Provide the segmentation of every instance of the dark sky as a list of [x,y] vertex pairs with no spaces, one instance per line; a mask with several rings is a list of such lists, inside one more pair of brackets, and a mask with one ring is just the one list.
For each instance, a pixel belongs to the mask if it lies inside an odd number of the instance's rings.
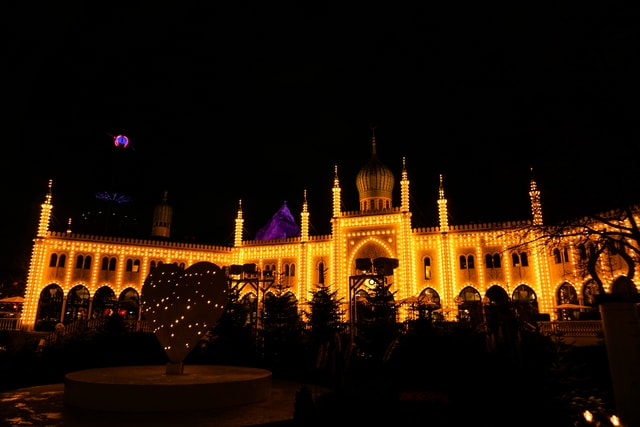
[[[41,9],[22,1],[5,11],[7,34],[4,52],[5,154],[2,168],[5,220],[0,229],[2,265],[27,263],[48,179],[54,179],[55,226],[64,229],[68,219],[95,203],[95,192],[121,190],[134,198],[129,207],[149,231],[152,207],[167,189],[174,212],[173,237],[190,236],[207,243],[230,244],[239,198],[242,202],[248,239],[286,202],[297,219],[306,188],[314,235],[329,232],[332,173],[337,164],[347,211],[358,209],[355,175],[370,156],[371,125],[376,127],[378,154],[399,180],[402,158],[406,158],[411,186],[414,226],[437,226],[438,177],[442,172],[453,224],[529,218],[528,179],[531,166],[541,189],[545,219],[561,218],[638,199],[640,42],[637,9],[614,2],[507,6],[415,2],[359,7],[263,2],[186,2],[168,5],[115,2],[78,9],[59,3],[45,3]],[[127,134],[131,142],[127,150],[116,150],[112,143],[116,134]]]

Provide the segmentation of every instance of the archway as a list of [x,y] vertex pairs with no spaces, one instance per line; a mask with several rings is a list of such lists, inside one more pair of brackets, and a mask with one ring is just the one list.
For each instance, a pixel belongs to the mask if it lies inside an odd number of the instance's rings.
[[539,314],[539,310],[537,297],[533,289],[527,285],[521,284],[514,289],[512,300],[513,302],[514,314],[520,321],[529,323],[535,326],[535,322],[538,320]]
[[139,293],[135,289],[131,288],[126,288],[120,295],[118,303],[117,311],[118,315],[122,316],[126,320],[138,320],[140,311]]
[[67,296],[65,307],[64,322],[65,324],[77,320],[85,320],[88,318],[89,312],[90,295],[88,289],[83,285],[77,285],[70,290]]
[[565,282],[558,289],[556,298],[557,306],[558,306],[557,313],[558,320],[576,320],[579,315],[579,309],[580,307],[577,292],[572,284]]
[[462,289],[456,301],[458,304],[458,320],[462,322],[468,322],[475,326],[481,324],[483,321],[483,315],[482,304],[480,294],[476,289],[471,286],[468,286]]
[[50,284],[41,291],[38,306],[34,330],[39,331],[54,331],[56,324],[60,323],[61,319],[63,302],[63,290],[58,284]]
[[103,286],[97,290],[93,297],[91,317],[94,318],[107,318],[115,313],[117,301],[114,291],[109,286]]

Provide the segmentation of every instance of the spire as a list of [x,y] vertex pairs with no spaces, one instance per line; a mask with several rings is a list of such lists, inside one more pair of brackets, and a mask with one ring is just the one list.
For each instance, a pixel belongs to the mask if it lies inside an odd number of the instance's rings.
[[242,245],[242,240],[243,236],[242,234],[244,221],[242,211],[242,202],[240,198],[237,216],[235,220],[234,247],[238,247]]
[[409,183],[408,174],[406,168],[406,158],[403,156],[402,161],[401,185],[401,212],[409,212]]
[[443,176],[444,175],[440,174],[439,179],[439,197],[438,202],[439,212],[439,224],[441,232],[445,233],[449,231],[448,217],[447,200],[444,195]]
[[543,223],[542,210],[540,192],[537,187],[537,184],[534,178],[533,171],[533,167],[530,167],[530,189],[529,193],[531,202],[531,206],[533,218],[533,225],[542,225]]
[[333,212],[332,216],[335,218],[340,216],[341,212],[341,190],[338,175],[338,167],[336,164],[334,167],[334,182],[332,191],[333,193]]
[[301,216],[301,241],[304,242],[309,240],[309,216],[307,198],[307,191],[305,188],[303,195],[303,206]]
[[44,202],[41,206],[41,212],[39,225],[37,233],[37,237],[45,237],[49,229],[50,220],[53,207],[52,202],[52,186],[53,182],[51,178],[48,182],[48,191]]
[[372,158],[375,157],[377,157],[377,150],[376,143],[375,130],[376,126],[372,125],[371,124],[372,136]]

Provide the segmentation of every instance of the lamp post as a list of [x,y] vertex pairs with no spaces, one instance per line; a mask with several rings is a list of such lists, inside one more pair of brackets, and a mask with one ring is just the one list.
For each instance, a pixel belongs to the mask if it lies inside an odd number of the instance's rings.
[[349,284],[348,299],[349,311],[350,333],[351,345],[353,346],[357,326],[356,321],[357,314],[355,305],[356,301],[355,297],[357,292],[364,283],[368,280],[370,284],[381,283],[386,284],[386,276],[393,275],[393,270],[398,267],[398,260],[393,258],[379,257],[373,260],[366,258],[360,258],[356,259],[356,269],[364,274],[349,276]]
[[[239,295],[243,288],[248,284],[256,292],[256,309],[255,330],[256,336],[260,327],[261,308],[264,303],[264,298],[266,293],[273,284],[275,280],[271,274],[265,274],[263,278],[260,277],[261,273],[257,268],[256,264],[246,264],[242,265],[231,265],[228,271],[228,276],[229,288],[237,291]],[[234,279],[229,276],[238,276]],[[260,295],[262,292],[262,299]]]
[[356,321],[356,309],[355,305],[356,301],[356,294],[358,290],[364,283],[367,278],[371,277],[371,275],[359,275],[355,276],[350,276],[349,281],[349,286],[348,303],[349,307],[350,337],[350,342],[353,347],[355,335]]

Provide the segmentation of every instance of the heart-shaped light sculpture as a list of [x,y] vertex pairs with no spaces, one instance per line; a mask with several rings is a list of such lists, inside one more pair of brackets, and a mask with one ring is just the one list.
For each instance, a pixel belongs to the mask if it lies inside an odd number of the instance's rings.
[[145,319],[151,322],[153,331],[168,357],[167,374],[181,374],[184,360],[191,350],[218,321],[224,310],[228,299],[228,285],[221,268],[211,262],[199,262],[185,269],[173,264],[162,264],[152,270],[145,280],[141,293],[141,304]]

